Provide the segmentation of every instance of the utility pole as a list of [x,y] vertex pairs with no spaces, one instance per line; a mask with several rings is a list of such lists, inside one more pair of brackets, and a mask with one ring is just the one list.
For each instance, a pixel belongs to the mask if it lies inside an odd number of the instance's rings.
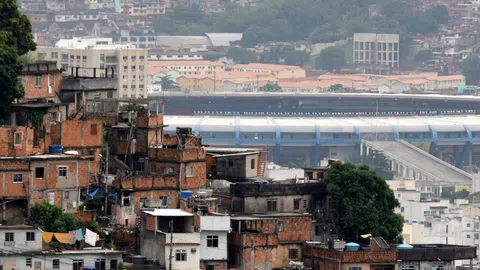
[[172,264],[173,248],[173,220],[170,220],[169,224],[170,230],[170,245],[169,266],[169,270],[172,270]]
[[107,139],[106,150],[106,156],[105,181],[105,204],[104,215],[107,216],[108,214],[107,210],[108,206],[108,176],[109,150],[109,146],[108,141]]

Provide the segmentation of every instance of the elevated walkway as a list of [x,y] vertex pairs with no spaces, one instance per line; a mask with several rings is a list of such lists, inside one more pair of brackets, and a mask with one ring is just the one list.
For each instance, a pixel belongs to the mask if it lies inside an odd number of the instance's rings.
[[424,181],[431,185],[472,185],[473,175],[457,168],[414,146],[409,143],[402,140],[392,141],[372,141],[362,140],[362,149],[364,145],[368,148],[382,152],[385,157],[392,162],[392,170],[398,172],[396,175],[414,179],[418,181]]

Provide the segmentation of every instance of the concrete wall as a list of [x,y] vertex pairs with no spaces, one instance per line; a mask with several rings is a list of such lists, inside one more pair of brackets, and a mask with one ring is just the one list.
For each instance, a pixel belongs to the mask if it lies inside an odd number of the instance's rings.
[[140,253],[148,259],[151,260],[159,260],[160,264],[165,264],[165,262],[168,258],[166,254],[165,239],[166,235],[161,233],[156,233],[149,231],[144,230],[141,234],[141,238]]
[[[201,232],[200,237],[201,244],[200,249],[200,260],[227,260],[227,231],[208,231],[206,230]],[[218,236],[218,247],[207,247],[207,236]]]
[[[307,200],[307,208],[310,206],[311,200],[311,195],[293,195],[291,196],[283,196],[261,197],[249,197],[245,198],[244,203],[244,212],[249,213],[257,213],[255,214],[267,213],[267,200],[277,200],[277,212],[300,212],[302,213],[308,211],[303,206],[303,200]],[[300,207],[298,210],[294,210],[294,199],[300,199]]]
[[[196,269],[200,269],[200,249],[198,245],[193,245],[183,244],[181,245],[174,245],[173,249],[172,268],[170,269],[175,270]],[[176,261],[176,255],[175,257],[176,252],[181,250],[185,250],[186,252],[186,261]],[[165,261],[168,266],[169,263],[169,251],[165,256]]]
[[[20,252],[31,251],[33,252],[42,250],[42,235],[39,229],[31,228],[29,229],[4,229],[0,230],[0,250],[4,253],[8,253],[8,251],[16,252]],[[14,242],[5,242],[5,233],[10,232],[14,233]],[[35,237],[34,241],[27,241],[26,234],[28,232],[35,232]]]
[[[32,269],[37,269],[37,265],[41,269],[53,269],[53,260],[58,259],[60,263],[60,270],[68,270],[72,269],[73,260],[83,260],[83,266],[94,267],[95,265],[95,260],[100,259],[105,259],[106,269],[111,269],[111,260],[117,260],[117,267],[122,262],[122,258],[121,254],[104,254],[100,253],[96,254],[85,254],[67,253],[65,254],[57,254],[39,255],[35,255],[35,257],[28,257],[32,259]],[[0,257],[0,265],[2,265],[4,269],[15,270],[29,270],[26,265],[27,256],[10,256],[8,257]]]
[[[218,176],[227,177],[249,178],[258,176],[257,165],[258,167],[258,154],[253,154],[246,156],[239,156],[219,157],[217,158],[216,167],[216,172]],[[254,160],[255,167],[252,170],[251,164],[251,160]]]

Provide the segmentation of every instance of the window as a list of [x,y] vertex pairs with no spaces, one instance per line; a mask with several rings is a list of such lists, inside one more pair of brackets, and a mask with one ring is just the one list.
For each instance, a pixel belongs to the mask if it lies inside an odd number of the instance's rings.
[[38,199],[43,199],[44,197],[44,192],[42,191],[38,191]]
[[103,61],[105,60],[105,55],[104,54],[100,54],[100,60]]
[[298,249],[288,249],[288,258],[291,259],[297,259],[298,257]]
[[299,210],[300,208],[300,203],[301,199],[295,199],[294,202],[294,210]]
[[51,52],[51,58],[53,59],[57,59],[58,57],[58,52]]
[[17,145],[22,145],[22,132],[15,132],[14,135],[14,144]]
[[467,227],[470,227],[470,223],[467,223]]
[[136,66],[132,65],[131,68],[132,70],[136,70]]
[[123,87],[122,85],[123,89],[127,89],[128,87],[128,85],[123,85]]
[[251,164],[251,169],[255,169],[256,165],[256,160],[255,159],[251,159],[251,160],[250,164],[251,162],[250,166]]
[[78,60],[82,59],[80,58],[82,57],[78,55],[76,58]]
[[107,98],[113,98],[113,92],[107,92]]
[[95,262],[95,269],[98,270],[106,270],[106,260],[104,259],[96,259]]
[[26,266],[30,268],[32,267],[32,259],[33,258],[29,257],[27,258],[26,259]]
[[35,241],[35,232],[26,232],[26,241]]
[[69,191],[64,191],[64,199],[69,199]]
[[308,201],[307,200],[303,200],[303,208],[306,209],[308,208]]
[[44,168],[42,167],[39,167],[35,168],[35,177],[38,178],[43,178],[44,176]]
[[185,250],[176,250],[175,253],[175,260],[178,261],[186,261],[187,259],[187,251]]
[[477,233],[474,234],[474,239],[477,240],[479,239],[479,234]]
[[141,60],[144,60],[144,56],[139,56],[140,61]]
[[23,181],[23,174],[14,174],[13,177],[13,182],[16,183],[22,183]]
[[470,239],[470,234],[467,234],[467,239]]
[[215,270],[215,265],[207,265],[206,268],[206,270]]
[[207,236],[207,247],[218,247],[218,236],[214,235],[212,236]]
[[97,124],[91,124],[91,135],[97,135],[98,133],[97,128]]
[[67,175],[67,167],[65,166],[59,166],[58,169],[58,177],[66,177]]
[[128,56],[123,56],[123,60],[126,61],[128,60]]
[[278,232],[283,232],[284,230],[284,221],[280,220],[278,220],[277,223],[278,228]]
[[110,260],[110,269],[118,270],[117,269],[118,265],[118,261],[116,260]]
[[57,121],[57,120],[60,121],[59,117],[58,116],[60,115],[58,111],[58,113],[56,112],[50,112],[50,122],[53,123]]
[[60,263],[59,259],[53,259],[52,263],[53,267],[53,269],[60,269]]
[[131,56],[131,60],[136,60],[136,56]]
[[87,56],[83,56],[82,58],[85,62],[87,60]]
[[5,242],[14,242],[14,233],[12,232],[6,232],[5,235]]
[[35,79],[35,87],[40,88],[41,86],[41,76],[36,76]]
[[187,166],[186,169],[186,177],[193,177],[193,167],[191,166]]
[[277,210],[277,201],[275,200],[271,200],[267,201],[267,211],[272,212],[278,211]]

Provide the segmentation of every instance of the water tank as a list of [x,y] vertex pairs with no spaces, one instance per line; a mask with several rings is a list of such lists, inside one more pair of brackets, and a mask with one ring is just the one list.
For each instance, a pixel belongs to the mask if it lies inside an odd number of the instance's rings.
[[413,247],[412,245],[406,244],[401,244],[397,246],[397,249],[412,249]]
[[206,191],[199,191],[197,195],[198,195],[198,197],[202,198],[206,198],[208,194]]
[[181,191],[181,198],[186,199],[191,198],[193,196],[193,192],[192,191],[188,191],[188,190],[186,191]]
[[52,154],[60,154],[64,151],[61,150],[63,149],[62,146],[62,145],[53,144],[49,146],[49,153]]
[[352,242],[345,244],[345,250],[348,251],[358,251],[360,247],[360,245],[356,243]]

